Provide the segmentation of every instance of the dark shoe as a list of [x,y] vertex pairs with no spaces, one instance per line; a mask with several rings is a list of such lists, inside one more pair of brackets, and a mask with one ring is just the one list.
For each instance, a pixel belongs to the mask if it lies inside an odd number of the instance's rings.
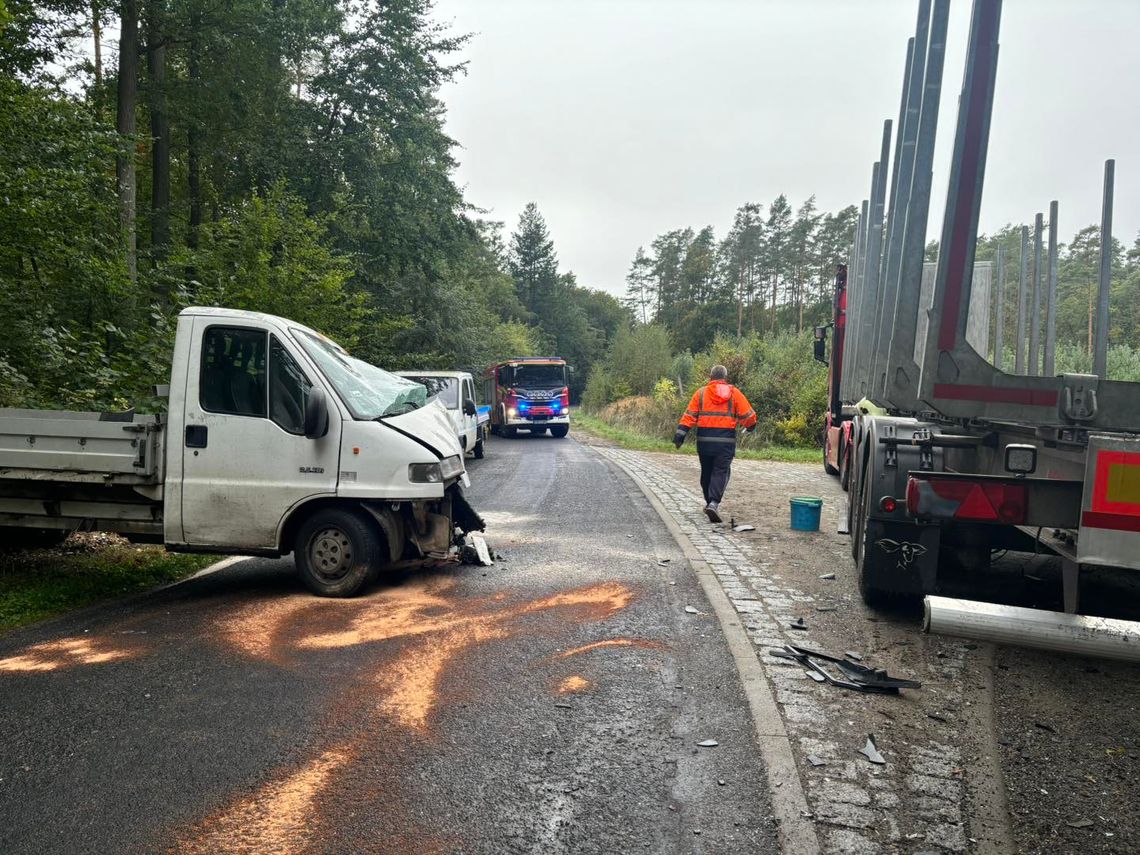
[[706,506],[704,510],[711,523],[721,523],[722,519],[717,510],[717,503],[713,502],[709,502]]

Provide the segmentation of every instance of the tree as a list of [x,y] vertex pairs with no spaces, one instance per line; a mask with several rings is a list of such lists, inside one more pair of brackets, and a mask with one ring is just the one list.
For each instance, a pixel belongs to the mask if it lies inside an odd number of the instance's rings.
[[534,202],[529,202],[520,216],[516,230],[511,238],[508,262],[520,299],[528,310],[540,315],[553,294],[558,280],[558,262],[545,221]]

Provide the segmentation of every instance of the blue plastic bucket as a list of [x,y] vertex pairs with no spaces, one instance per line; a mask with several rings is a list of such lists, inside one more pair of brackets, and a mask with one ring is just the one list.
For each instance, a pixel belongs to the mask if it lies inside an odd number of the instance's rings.
[[794,497],[790,499],[791,515],[791,529],[801,531],[818,531],[820,526],[822,499],[815,497]]

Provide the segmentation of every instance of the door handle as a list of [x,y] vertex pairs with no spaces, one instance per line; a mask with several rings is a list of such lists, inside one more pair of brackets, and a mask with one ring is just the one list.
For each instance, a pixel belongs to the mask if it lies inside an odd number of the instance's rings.
[[189,448],[206,448],[208,443],[208,429],[206,425],[187,425],[185,429],[185,445]]

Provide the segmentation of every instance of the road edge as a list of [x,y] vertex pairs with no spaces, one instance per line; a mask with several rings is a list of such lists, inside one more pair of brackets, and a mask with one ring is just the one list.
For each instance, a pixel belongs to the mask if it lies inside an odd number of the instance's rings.
[[604,459],[617,465],[633,482],[651,504],[693,569],[720,625],[735,663],[750,710],[758,746],[767,771],[769,796],[777,823],[781,850],[788,855],[819,855],[820,846],[790,740],[762,665],[736,611],[712,570],[648,485],[620,461],[598,454]]

